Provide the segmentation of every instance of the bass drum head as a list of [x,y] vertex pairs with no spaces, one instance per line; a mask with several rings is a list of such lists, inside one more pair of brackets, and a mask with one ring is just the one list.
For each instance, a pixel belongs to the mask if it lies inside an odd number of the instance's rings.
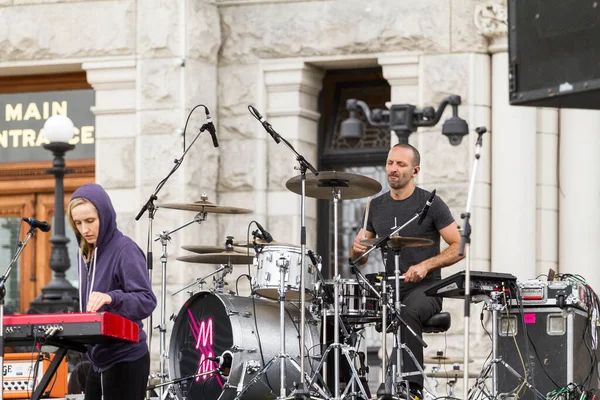
[[[169,363],[171,379],[189,376],[217,369],[218,364],[206,358],[219,356],[232,347],[234,342],[231,322],[225,306],[219,297],[209,292],[200,292],[189,299],[179,312],[175,321],[169,347],[170,351]],[[176,385],[180,396],[190,399],[217,399],[221,396],[226,379],[217,375],[196,377]]]

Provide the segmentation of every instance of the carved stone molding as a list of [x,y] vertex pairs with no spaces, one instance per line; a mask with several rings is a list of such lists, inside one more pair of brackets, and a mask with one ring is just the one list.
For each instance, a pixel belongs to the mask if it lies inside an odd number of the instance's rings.
[[495,1],[490,3],[476,4],[474,11],[474,23],[480,33],[488,39],[489,45],[489,53],[506,52],[508,49],[507,39],[508,35],[508,18],[507,7],[505,1]]

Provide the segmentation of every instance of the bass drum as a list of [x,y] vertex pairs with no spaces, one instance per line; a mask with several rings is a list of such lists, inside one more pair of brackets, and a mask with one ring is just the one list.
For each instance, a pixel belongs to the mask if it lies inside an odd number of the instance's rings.
[[[246,389],[241,399],[276,399],[280,386],[279,357],[272,363],[266,373],[250,386],[248,384],[272,358],[278,355],[280,346],[279,303],[274,301],[249,297],[240,297],[228,294],[202,291],[188,299],[176,317],[170,341],[169,354],[169,370],[171,380],[217,369],[220,365],[208,358],[220,356],[225,352],[232,353],[231,366],[221,375],[210,375],[188,379],[175,386],[178,397],[190,400],[203,399],[208,400],[235,399],[239,391]],[[285,325],[286,353],[299,364],[300,358],[300,344],[299,337],[300,311],[296,303],[286,302]],[[312,376],[319,360],[317,356],[320,352],[319,325],[307,310],[306,315],[307,322],[305,332],[305,372]],[[289,393],[300,379],[300,372],[289,360],[286,365],[286,386]]]

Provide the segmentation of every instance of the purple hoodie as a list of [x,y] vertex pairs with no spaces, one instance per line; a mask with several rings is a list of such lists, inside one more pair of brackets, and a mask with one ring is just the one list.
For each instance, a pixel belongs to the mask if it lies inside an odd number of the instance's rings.
[[[157,302],[152,290],[146,266],[144,253],[135,242],[118,230],[116,222],[116,213],[108,195],[99,184],[86,184],[77,189],[70,199],[84,198],[90,201],[98,211],[100,226],[93,259],[90,266],[90,272],[88,278],[85,262],[79,254],[79,290],[81,311],[86,310],[87,300],[92,291],[107,293],[112,299],[112,304],[102,306],[99,311],[106,311],[123,316],[137,323],[140,327],[139,343],[129,343],[101,344],[88,346],[88,355],[96,370],[102,372],[117,363],[137,360],[147,353],[146,333],[142,329],[142,320],[148,317],[156,307]],[[80,233],[76,232],[77,242],[81,239]]]

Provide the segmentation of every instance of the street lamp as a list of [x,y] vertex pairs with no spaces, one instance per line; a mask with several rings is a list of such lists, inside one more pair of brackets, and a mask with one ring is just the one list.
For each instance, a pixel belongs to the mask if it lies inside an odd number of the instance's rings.
[[64,210],[64,189],[63,178],[70,171],[66,170],[64,156],[67,151],[73,150],[75,146],[68,143],[74,136],[74,124],[67,116],[56,115],[49,118],[44,125],[44,133],[50,143],[42,145],[45,149],[50,150],[54,156],[52,168],[46,171],[55,176],[54,230],[50,240],[51,246],[50,267],[53,272],[52,280],[42,289],[42,294],[31,303],[30,310],[37,313],[50,313],[74,311],[79,311],[78,291],[66,278],[66,272],[69,268],[70,264],[67,246],[69,240],[65,235]]
[[394,104],[387,110],[375,109],[371,111],[368,105],[363,100],[347,99],[346,107],[349,111],[349,118],[341,122],[340,137],[351,140],[361,139],[365,133],[365,128],[363,122],[357,118],[358,111],[362,110],[368,122],[371,126],[388,128],[396,133],[400,143],[408,143],[408,137],[420,127],[433,126],[438,123],[447,104],[452,107],[452,117],[445,121],[442,128],[442,134],[447,136],[451,144],[455,146],[460,144],[463,136],[468,134],[468,125],[466,121],[458,117],[458,107],[461,103],[461,97],[457,95],[450,95],[439,104],[437,112],[433,107],[426,107],[422,110],[417,109],[414,105],[406,104]]

